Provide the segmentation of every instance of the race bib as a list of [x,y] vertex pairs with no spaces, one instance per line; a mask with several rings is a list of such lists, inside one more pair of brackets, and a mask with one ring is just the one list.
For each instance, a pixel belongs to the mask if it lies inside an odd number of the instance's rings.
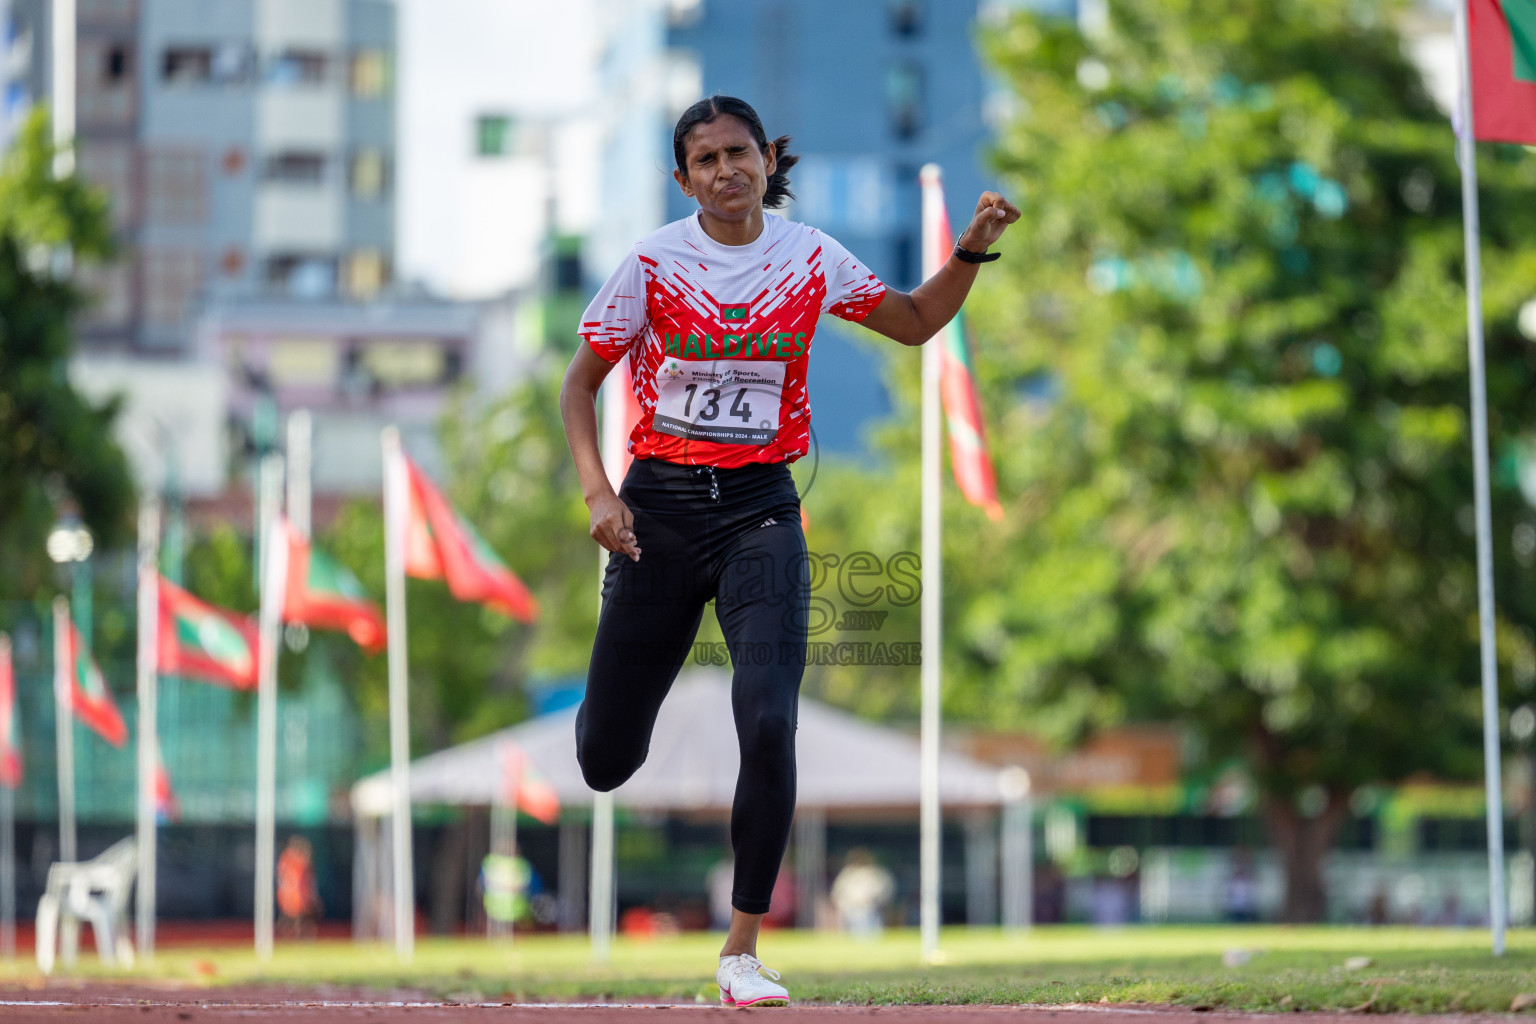
[[773,441],[779,428],[779,416],[787,362],[781,361],[714,360],[694,361],[667,359],[657,372],[657,403],[653,418],[655,431],[683,438],[727,444],[763,445]]

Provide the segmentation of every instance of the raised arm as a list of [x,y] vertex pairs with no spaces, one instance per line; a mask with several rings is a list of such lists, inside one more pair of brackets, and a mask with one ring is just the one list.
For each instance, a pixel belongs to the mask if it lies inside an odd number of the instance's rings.
[[[863,321],[863,325],[900,343],[911,346],[921,345],[937,334],[959,311],[977,276],[978,264],[964,262],[952,254],[938,272],[908,294],[889,288],[879,304]],[[988,191],[981,194],[973,219],[959,238],[960,247],[975,252],[983,252],[1001,236],[1008,225],[1018,220],[1021,212],[998,193]]]
[[591,512],[589,534],[606,550],[624,552],[637,562],[641,552],[633,528],[633,514],[613,490],[601,458],[595,404],[599,388],[613,366],[593,351],[584,341],[578,349],[564,376],[560,397],[561,415],[586,502]]

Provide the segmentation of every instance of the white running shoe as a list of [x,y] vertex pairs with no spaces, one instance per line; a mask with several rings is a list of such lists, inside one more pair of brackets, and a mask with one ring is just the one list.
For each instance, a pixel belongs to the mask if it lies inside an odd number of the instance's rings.
[[780,977],[779,972],[765,966],[754,956],[743,954],[721,957],[716,977],[719,986],[721,1003],[727,1006],[745,1007],[756,1006],[788,1006],[790,1002],[786,988],[774,982]]

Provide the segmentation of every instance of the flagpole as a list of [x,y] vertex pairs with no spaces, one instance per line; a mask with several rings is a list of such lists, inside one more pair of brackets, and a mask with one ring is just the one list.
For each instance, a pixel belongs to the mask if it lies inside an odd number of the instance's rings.
[[158,498],[152,495],[143,500],[139,513],[137,669],[139,745],[138,757],[137,843],[138,851],[137,900],[137,942],[139,955],[148,963],[153,963],[155,938],[155,916],[157,900],[157,831],[155,796],[158,756],[158,712],[157,673],[159,608],[158,563],[160,504]]
[[68,598],[56,596],[53,604],[56,719],[56,742],[59,814],[60,861],[72,864],[76,859],[75,800],[73,738],[73,718],[69,700],[70,614]]
[[[610,960],[614,912],[615,867],[614,846],[614,801],[612,792],[594,792],[590,868],[589,881],[589,932],[593,962],[604,963]],[[625,389],[628,378],[627,365],[622,361],[611,372],[602,389],[602,459],[611,485],[617,493],[622,483],[627,452],[626,409]],[[605,579],[609,552],[599,548],[599,587]]]
[[262,459],[259,472],[259,531],[264,534],[261,548],[258,672],[256,826],[254,873],[254,924],[256,956],[263,961],[270,960],[273,950],[275,842],[276,703],[278,649],[286,585],[288,550],[286,530],[279,512],[282,490],[283,456],[270,453]]
[[290,414],[287,422],[286,511],[290,525],[304,540],[311,537],[312,488],[311,483],[312,418],[308,409],[297,409]]
[[1483,330],[1479,211],[1467,0],[1458,0],[1456,12],[1456,36],[1459,53],[1460,83],[1457,153],[1462,175],[1469,362],[1473,440],[1477,566],[1479,611],[1490,913],[1493,954],[1504,954],[1507,910],[1505,900],[1502,783],[1498,711],[1498,676],[1495,640],[1495,601],[1492,566],[1492,538],[1484,335]]
[[393,809],[392,814],[392,849],[395,949],[400,960],[410,961],[414,948],[414,902],[410,794],[407,628],[404,560],[409,507],[408,479],[404,474],[398,429],[390,425],[381,432],[384,474],[385,559],[386,574],[386,618]]
[[[514,886],[513,905],[515,904],[518,799],[521,776],[517,749],[508,743],[499,750],[502,773],[501,786],[491,808],[491,854],[508,856],[513,870],[512,878]],[[500,923],[493,920],[488,913],[488,937],[506,940],[509,945],[514,938],[515,920],[508,920],[504,934]]]
[[[940,921],[941,849],[941,814],[939,790],[939,753],[941,718],[942,477],[940,379],[942,353],[940,343],[932,339],[923,347],[921,429],[921,555],[922,563],[921,614],[920,804],[920,931],[922,959],[929,962],[937,957]],[[938,237],[941,210],[932,209],[941,171],[936,164],[927,164],[922,170],[923,193],[922,240],[926,278],[938,269],[930,263],[947,241]]]
[[[16,885],[14,788],[0,781],[0,958],[13,959],[16,951]],[[8,649],[9,641],[0,636],[0,640]]]
[[[4,780],[0,778],[0,957],[11,960],[15,955],[16,907],[16,886],[14,788]],[[6,667],[11,679],[10,708],[13,729],[16,704],[15,680],[9,636],[0,632],[0,664]],[[9,744],[10,734],[2,738]]]

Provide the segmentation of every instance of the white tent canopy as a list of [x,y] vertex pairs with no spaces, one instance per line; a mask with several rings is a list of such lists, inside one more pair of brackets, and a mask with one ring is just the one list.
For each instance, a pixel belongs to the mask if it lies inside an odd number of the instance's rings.
[[[635,809],[701,812],[730,809],[740,760],[731,709],[729,673],[718,669],[698,669],[681,675],[660,710],[646,763],[614,794],[617,805]],[[798,804],[802,809],[915,808],[919,801],[919,751],[917,739],[801,697],[797,730]],[[590,806],[593,797],[575,760],[574,707],[550,714],[411,762],[411,801],[418,804],[489,805],[495,801],[504,776],[501,750],[514,743],[559,796],[562,806]],[[941,802],[950,807],[983,807],[1005,803],[999,770],[959,754],[945,753],[940,757]],[[387,769],[358,781],[353,790],[353,806],[359,818],[382,817],[391,810],[391,776]]]

